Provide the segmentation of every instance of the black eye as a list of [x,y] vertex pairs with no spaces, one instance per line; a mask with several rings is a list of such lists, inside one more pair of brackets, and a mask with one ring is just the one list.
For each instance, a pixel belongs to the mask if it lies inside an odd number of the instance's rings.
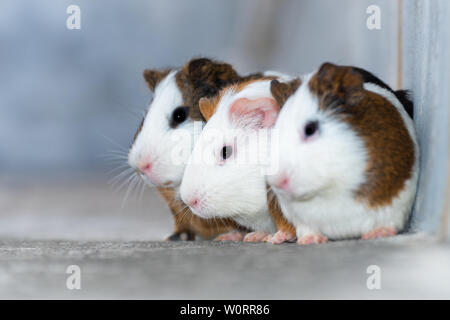
[[305,138],[306,138],[310,137],[316,133],[319,127],[319,125],[318,121],[311,121],[307,123],[304,128],[304,134]]
[[231,146],[224,146],[221,151],[221,156],[223,160],[225,160],[229,158],[232,154],[232,152],[233,150]]
[[179,106],[181,107],[177,107],[173,112],[171,116],[170,123],[171,128],[174,128],[185,121],[188,117],[189,111],[189,107],[183,106]]

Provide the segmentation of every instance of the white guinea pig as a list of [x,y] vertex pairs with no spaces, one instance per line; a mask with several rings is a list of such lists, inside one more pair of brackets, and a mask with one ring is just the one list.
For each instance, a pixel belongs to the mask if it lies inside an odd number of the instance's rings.
[[231,65],[205,58],[192,59],[184,66],[177,69],[155,70],[145,70],[144,77],[150,90],[154,92],[153,99],[149,106],[147,113],[135,135],[128,157],[129,164],[148,184],[156,186],[168,204],[174,216],[175,224],[175,231],[169,240],[178,240],[183,233],[187,234],[188,239],[194,239],[197,233],[204,238],[210,238],[221,233],[231,231],[237,227],[234,221],[228,220],[217,221],[200,219],[192,214],[179,198],[179,188],[186,164],[194,144],[194,139],[201,131],[204,121],[198,109],[198,101],[202,97],[215,95],[219,90],[227,85],[237,82],[242,79]]
[[403,90],[395,92],[380,80],[362,69],[325,63],[313,74],[304,77],[298,89],[294,90],[285,83],[274,81],[271,86],[272,93],[282,108],[275,127],[279,134],[279,172],[267,178],[277,196],[284,215],[295,226],[299,244],[320,243],[328,240],[360,237],[369,239],[394,235],[405,227],[414,201],[418,176],[419,149],[412,120],[407,111],[412,111],[412,104]]
[[[200,110],[208,121],[203,130],[195,146],[185,171],[180,189],[181,198],[191,209],[195,214],[203,218],[231,218],[241,225],[256,231],[246,236],[245,241],[261,241],[267,234],[275,231],[275,225],[269,214],[267,202],[267,195],[266,184],[260,156],[266,157],[264,147],[255,137],[261,138],[261,132],[270,133],[270,129],[274,124],[279,112],[279,108],[270,91],[270,83],[276,76],[253,80],[228,87],[222,90],[219,95],[211,99],[200,99]],[[257,157],[252,158],[253,152],[259,153]],[[284,80],[291,79],[285,76]]]

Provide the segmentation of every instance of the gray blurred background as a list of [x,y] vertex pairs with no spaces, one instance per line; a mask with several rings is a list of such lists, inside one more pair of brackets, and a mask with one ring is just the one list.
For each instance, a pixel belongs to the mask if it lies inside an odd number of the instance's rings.
[[[0,4],[0,188],[0,236],[26,238],[115,239],[160,239],[171,230],[171,220],[165,207],[153,190],[145,190],[139,201],[139,191],[134,192],[122,206],[126,190],[115,192],[107,181],[120,171],[107,173],[114,166],[102,156],[112,151],[126,152],[151,95],[142,78],[143,69],[180,65],[193,56],[209,56],[230,62],[242,73],[264,70],[277,70],[295,75],[312,71],[325,61],[356,65],[368,69],[396,88],[398,84],[398,15],[399,5],[396,1],[272,0],[242,0],[220,1],[203,0],[137,1],[59,1],[43,0],[35,1],[3,0]],[[81,30],[66,29],[67,8],[71,3],[81,7]],[[368,30],[366,8],[373,3],[381,8],[381,30]]]

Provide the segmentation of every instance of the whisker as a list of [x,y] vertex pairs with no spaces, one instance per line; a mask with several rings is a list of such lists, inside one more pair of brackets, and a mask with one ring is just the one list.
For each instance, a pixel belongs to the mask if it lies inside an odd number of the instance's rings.
[[[126,115],[133,118],[133,120],[141,120],[142,118],[142,114],[141,116],[142,111],[136,110],[132,108],[126,106],[120,105],[116,105],[116,111]],[[144,114],[145,116],[146,109],[144,110]]]
[[214,217],[213,220],[215,222],[216,226],[216,232],[218,233],[220,229],[219,223],[216,217]]
[[123,169],[124,170],[128,168],[129,168],[128,164],[122,164],[124,165],[119,165],[119,166],[114,168],[110,170],[105,174],[110,175],[119,170],[120,170],[121,173]]
[[144,181],[142,180],[144,179],[139,179],[140,188],[140,192],[139,199],[138,198],[139,203],[142,203],[142,199],[145,189],[146,185]]
[[189,224],[192,225],[193,217],[194,219],[194,214],[191,214],[190,217]]
[[181,216],[180,221],[180,222],[184,222],[184,219],[188,216],[190,211],[189,208],[185,208]]
[[113,161],[120,162],[128,163],[128,158],[127,156],[109,155],[104,155],[106,156],[98,157],[96,158],[106,161],[108,161],[115,162]]
[[125,162],[123,159],[103,159],[103,161],[109,165],[125,165],[129,166],[129,165],[126,160]]
[[138,179],[137,175],[133,175],[128,187],[124,198],[122,202],[122,206],[120,207],[124,208],[126,202],[128,198],[128,197],[136,184],[137,179]]
[[176,216],[177,215],[182,211],[190,207],[186,206],[188,205],[184,205],[184,207],[183,207],[174,214]]
[[132,168],[127,168],[118,174],[113,178],[108,181],[108,183],[109,183],[114,187],[115,184],[119,182],[125,177],[128,175],[133,173],[134,169]]
[[101,133],[98,134],[101,136],[109,142],[116,146],[122,151],[127,152],[128,148],[125,147],[121,145],[105,135]]
[[101,154],[96,156],[97,158],[101,158],[107,156],[116,156],[123,157],[123,158],[127,157],[128,153],[128,151],[116,150],[106,150],[104,154]]
[[114,161],[119,162],[128,162],[128,158],[126,157],[122,157],[115,155],[104,155],[102,156],[97,156],[97,158],[105,161],[109,161],[114,162]]
[[120,155],[127,156],[128,152],[128,150],[124,151],[125,150],[117,150],[113,149],[115,150],[106,150],[106,153],[109,154],[115,154]]
[[133,173],[129,173],[130,176],[124,179],[116,190],[118,192],[122,190],[127,184],[131,183],[131,180],[134,179],[135,175]]

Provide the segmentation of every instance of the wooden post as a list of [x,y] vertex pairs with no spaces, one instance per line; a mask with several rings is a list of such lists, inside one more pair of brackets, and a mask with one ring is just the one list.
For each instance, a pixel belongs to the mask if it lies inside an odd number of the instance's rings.
[[415,110],[415,124],[421,150],[421,170],[418,189],[411,224],[412,230],[441,235],[442,239],[448,231],[448,217],[450,192],[448,188],[449,160],[449,100],[450,59],[449,52],[450,2],[446,0],[425,1],[421,0],[402,1],[402,37],[401,41],[402,51],[402,87],[412,90]]

